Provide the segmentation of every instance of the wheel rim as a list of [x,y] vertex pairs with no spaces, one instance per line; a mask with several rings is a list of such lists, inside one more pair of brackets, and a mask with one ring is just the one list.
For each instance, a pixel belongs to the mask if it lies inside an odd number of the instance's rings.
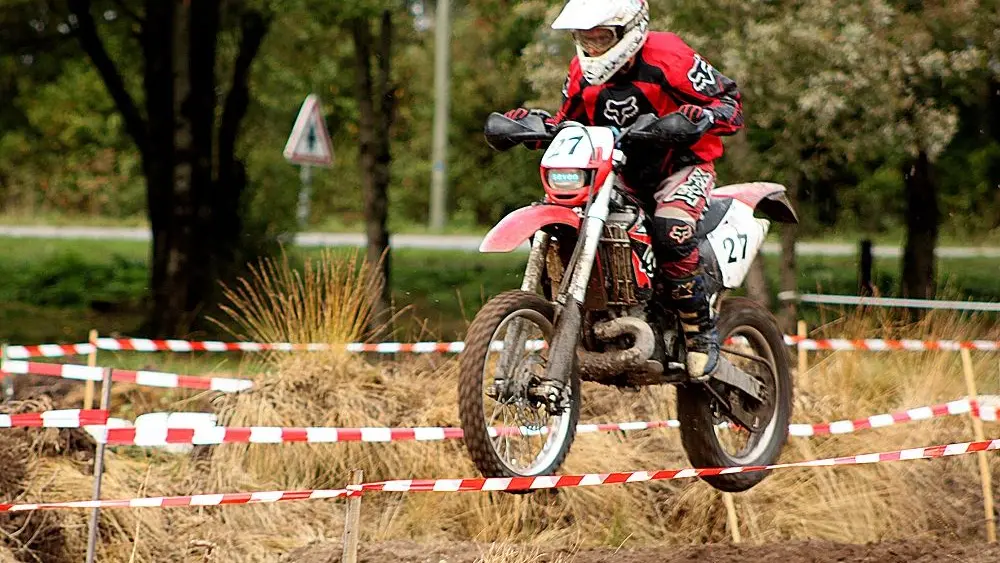
[[[781,392],[774,352],[761,332],[752,326],[741,325],[734,328],[725,338],[733,339],[732,349],[747,354],[758,356],[767,362],[767,367],[757,361],[727,352],[723,349],[722,353],[735,365],[757,379],[763,384],[767,402],[770,407],[769,419],[767,425],[756,433],[730,423],[725,417],[717,417],[714,429],[717,442],[725,454],[736,465],[746,465],[755,464],[768,448],[778,429],[779,418],[776,412]],[[735,400],[735,391],[729,398]]]
[[[564,412],[557,416],[549,415],[544,405],[529,396],[530,381],[537,381],[544,375],[548,354],[548,346],[517,345],[511,356],[504,358],[506,350],[501,344],[520,333],[522,342],[551,341],[552,324],[543,314],[531,309],[521,309],[508,314],[494,331],[484,363],[482,376],[483,390],[483,420],[489,435],[490,444],[497,457],[507,470],[517,475],[528,476],[539,475],[550,467],[561,453],[570,431],[570,412]],[[508,396],[492,396],[489,392],[497,378],[508,379],[517,377],[516,391]]]

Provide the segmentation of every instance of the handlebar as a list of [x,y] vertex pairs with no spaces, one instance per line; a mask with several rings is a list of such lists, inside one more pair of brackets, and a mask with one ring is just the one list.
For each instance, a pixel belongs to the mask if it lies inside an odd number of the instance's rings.
[[[711,122],[707,120],[697,123],[692,122],[685,116],[678,113],[673,113],[661,118],[653,114],[641,114],[633,124],[620,130],[613,127],[617,146],[624,141],[645,143],[662,146],[689,146],[698,140],[711,126]],[[576,121],[563,121],[551,128],[541,117],[533,114],[516,121],[495,112],[490,114],[485,127],[485,135],[489,145],[499,151],[505,151],[519,144],[534,143],[536,148],[546,148],[560,130],[569,126],[584,126]]]

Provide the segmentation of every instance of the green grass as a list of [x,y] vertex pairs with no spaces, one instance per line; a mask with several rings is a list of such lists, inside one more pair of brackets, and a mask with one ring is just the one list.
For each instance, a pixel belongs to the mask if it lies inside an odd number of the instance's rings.
[[[37,225],[71,226],[138,227],[148,227],[148,221],[145,215],[121,218],[99,216],[86,214],[68,214],[55,211],[31,212],[5,210],[0,213],[0,225],[32,226]],[[819,242],[855,244],[866,237],[878,245],[901,245],[905,234],[901,229],[895,228],[883,233],[865,233],[846,228],[835,227],[826,230],[820,234],[807,235],[802,238],[802,242]],[[392,233],[403,234],[483,235],[489,230],[490,225],[478,225],[452,221],[439,233],[433,233],[426,223],[419,223],[409,220],[390,219],[389,226]],[[1000,246],[1000,229],[972,234],[965,232],[962,224],[954,225],[944,224],[941,228],[939,244],[943,246]],[[337,233],[341,232],[358,233],[364,232],[364,224],[358,220],[344,220],[340,217],[330,216],[313,222],[306,230],[311,231]],[[777,238],[773,234],[769,239],[776,242]]]
[[[147,245],[129,241],[45,240],[0,238],[0,339],[14,344],[83,341],[92,327],[104,335],[133,335],[142,320],[142,302],[147,286]],[[519,286],[527,254],[523,253],[485,255],[474,252],[397,249],[392,256],[392,281],[394,305],[400,312],[397,337],[403,339],[451,339],[460,337],[477,311],[490,296]],[[990,301],[1000,294],[1000,261],[988,259],[939,260],[939,276],[944,297]],[[856,294],[857,260],[852,257],[799,257],[799,291],[844,294]],[[883,295],[898,295],[898,259],[876,259],[875,279]],[[765,269],[772,288],[776,294],[779,262],[778,256],[766,256]],[[299,253],[316,254],[319,250],[295,250]],[[346,254],[350,249],[337,250]]]
[[148,226],[148,219],[143,215],[120,218],[78,213],[69,214],[56,211],[34,211],[4,210],[0,215],[0,224],[6,225],[29,226],[40,225],[63,226],[93,226],[116,227],[143,227]]
[[2,261],[1,267],[6,270],[16,265],[31,265],[43,260],[69,254],[76,254],[90,263],[106,264],[112,261],[116,255],[132,260],[144,260],[148,257],[149,246],[144,242],[124,240],[120,241],[114,240],[98,241],[81,239],[76,240],[27,238],[0,237],[0,257]]

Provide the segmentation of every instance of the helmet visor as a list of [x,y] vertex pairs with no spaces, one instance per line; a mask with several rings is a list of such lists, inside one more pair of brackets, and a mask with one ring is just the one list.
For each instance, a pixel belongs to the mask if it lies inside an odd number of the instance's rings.
[[616,45],[619,40],[619,36],[617,30],[613,27],[604,26],[585,30],[576,30],[572,31],[572,35],[575,41],[588,56],[595,57],[602,55]]

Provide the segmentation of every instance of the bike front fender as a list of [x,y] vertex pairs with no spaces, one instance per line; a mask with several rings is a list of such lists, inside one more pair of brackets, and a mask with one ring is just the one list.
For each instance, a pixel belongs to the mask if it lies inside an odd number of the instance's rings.
[[480,252],[488,253],[501,252],[510,252],[516,249],[537,231],[546,226],[555,224],[564,225],[580,230],[581,218],[575,212],[568,208],[560,206],[543,204],[521,208],[507,215],[486,234],[479,248]]

